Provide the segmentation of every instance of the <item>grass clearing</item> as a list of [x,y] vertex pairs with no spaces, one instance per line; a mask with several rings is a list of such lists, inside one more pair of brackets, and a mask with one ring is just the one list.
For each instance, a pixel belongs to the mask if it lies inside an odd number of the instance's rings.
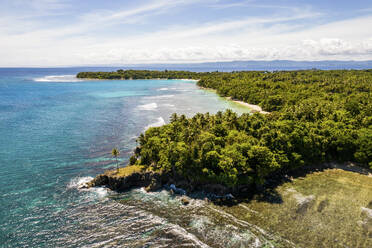
[[314,172],[302,177],[297,178],[290,182],[285,183],[279,186],[275,189],[277,194],[281,199],[281,203],[270,201],[270,199],[256,199],[231,207],[222,207],[228,212],[239,218],[261,227],[273,233],[278,234],[284,238],[289,240],[301,247],[372,247],[372,220],[367,218],[361,209],[371,206],[372,202],[372,178],[366,175],[337,169],[327,169],[320,172]]
[[116,169],[107,171],[104,173],[108,176],[117,177],[125,177],[130,175],[134,173],[138,173],[143,172],[144,168],[143,166],[137,165],[131,165],[124,167],[118,169],[120,170],[116,170]]

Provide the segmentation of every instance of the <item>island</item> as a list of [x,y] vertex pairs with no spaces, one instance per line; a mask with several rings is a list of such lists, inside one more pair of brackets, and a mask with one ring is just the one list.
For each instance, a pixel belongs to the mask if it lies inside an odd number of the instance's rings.
[[109,171],[96,177],[88,186],[98,186],[105,185],[116,190],[124,190],[134,187],[143,186],[149,191],[156,190],[165,185],[175,192],[181,189],[187,192],[204,191],[219,197],[223,196],[228,198],[252,194],[276,178],[288,176],[292,170],[316,168],[334,163],[351,165],[372,169],[372,70],[329,70],[274,71],[207,72],[129,70],[120,70],[113,72],[79,72],[77,78],[92,79],[189,79],[197,80],[197,85],[204,88],[214,89],[221,96],[260,106],[266,114],[259,113],[238,115],[230,110],[213,114],[199,113],[191,118],[174,113],[170,118],[170,123],[160,127],[152,127],[138,137],[138,143],[127,167]]

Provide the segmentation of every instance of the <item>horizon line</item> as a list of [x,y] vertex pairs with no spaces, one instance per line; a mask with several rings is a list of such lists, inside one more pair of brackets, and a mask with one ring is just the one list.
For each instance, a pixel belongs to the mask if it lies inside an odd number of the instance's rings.
[[119,64],[100,64],[66,65],[55,65],[47,66],[43,65],[21,66],[23,65],[15,66],[0,66],[0,68],[4,69],[9,68],[68,68],[91,67],[120,67],[125,66],[129,67],[142,66],[153,66],[160,65],[158,66],[169,65],[190,65],[207,64],[222,63],[251,62],[256,63],[279,62],[286,62],[305,63],[309,62],[314,63],[318,62],[321,63],[327,62],[340,63],[372,63],[372,59],[370,60],[301,60],[279,59],[273,60],[241,60],[215,61],[193,62],[165,62],[143,63]]

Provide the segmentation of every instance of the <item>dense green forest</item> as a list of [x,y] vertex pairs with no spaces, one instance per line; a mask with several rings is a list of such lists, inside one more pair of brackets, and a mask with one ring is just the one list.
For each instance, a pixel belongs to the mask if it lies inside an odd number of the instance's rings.
[[153,170],[161,170],[181,175],[190,180],[206,182],[221,183],[228,186],[236,186],[242,184],[261,184],[266,176],[274,172],[329,161],[353,161],[372,169],[372,70],[348,70],[322,71],[318,70],[267,72],[222,72],[200,73],[180,71],[126,71],[120,70],[116,72],[79,73],[77,77],[84,78],[114,79],[181,78],[199,79],[198,86],[216,89],[218,94],[261,106],[265,110],[272,113],[266,115],[258,114],[244,114],[239,116],[231,111],[219,112],[215,115],[205,114],[198,114],[189,119],[184,116],[172,115],[170,123],[161,127],[151,128],[139,137],[139,145],[129,163],[141,165]]
[[210,73],[199,73],[184,71],[167,71],[169,70],[161,71],[139,70],[118,70],[115,72],[81,72],[77,74],[77,78],[100,79],[153,79],[157,78],[166,79],[199,79],[202,75],[206,75]]

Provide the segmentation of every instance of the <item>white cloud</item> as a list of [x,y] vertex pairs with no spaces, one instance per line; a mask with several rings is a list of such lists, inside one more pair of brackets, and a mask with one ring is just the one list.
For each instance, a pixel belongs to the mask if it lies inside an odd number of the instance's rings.
[[322,15],[308,8],[298,9],[288,9],[287,15],[276,15],[258,18],[249,17],[237,20],[232,19],[182,26],[170,23],[161,30],[157,30],[139,35],[127,35],[107,36],[98,34],[92,34],[96,26],[124,25],[133,25],[130,20],[139,21],[143,18],[149,18],[153,15],[163,14],[176,8],[191,4],[190,0],[176,1],[165,0],[148,3],[131,9],[112,11],[106,11],[84,14],[72,25],[42,29],[38,28],[36,23],[28,23],[30,29],[15,33],[9,31],[15,27],[22,28],[22,20],[7,26],[7,18],[0,19],[0,66],[36,66],[104,64],[122,64],[150,62],[194,62],[211,61],[288,59],[301,60],[344,59],[372,60],[372,35],[369,28],[372,24],[372,16],[364,16],[352,19],[328,23],[322,25],[308,24]]
[[[12,0],[10,1],[14,6],[21,7],[26,7],[34,9],[39,11],[44,10],[51,10],[62,9],[67,7],[71,5],[70,4],[69,1],[55,0]],[[5,0],[7,1],[9,2],[9,0]]]
[[103,25],[108,25],[118,23],[130,23],[134,21],[131,20],[133,18],[150,15],[157,15],[158,13],[162,13],[171,9],[175,7],[190,4],[197,2],[196,0],[188,0],[190,1],[182,0],[156,0],[158,1],[153,1],[141,6],[135,8],[123,10],[113,11],[104,11],[86,14],[81,17],[81,22],[93,26],[98,24]]

